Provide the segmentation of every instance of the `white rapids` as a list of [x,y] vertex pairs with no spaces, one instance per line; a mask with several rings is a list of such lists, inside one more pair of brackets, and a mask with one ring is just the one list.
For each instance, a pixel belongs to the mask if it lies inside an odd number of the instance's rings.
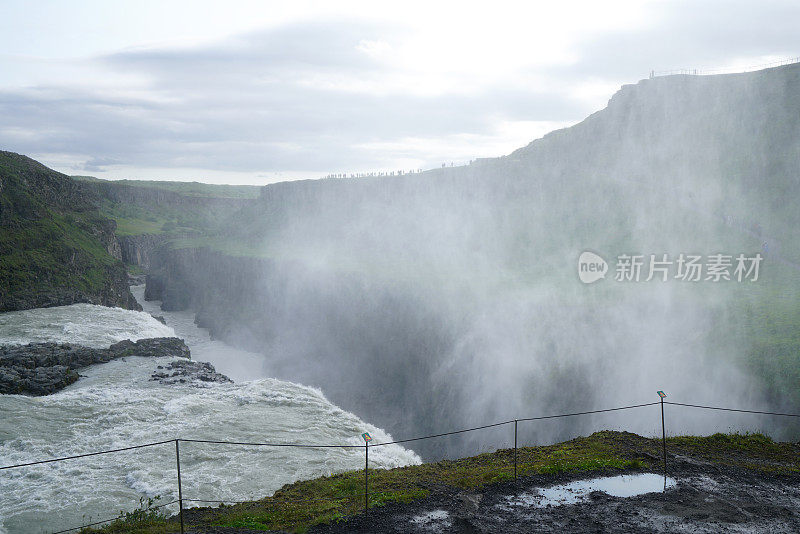
[[[54,340],[105,348],[118,340],[177,335],[185,339],[195,360],[208,361],[237,382],[233,384],[198,384],[164,385],[149,379],[158,366],[170,362],[170,358],[128,358],[79,370],[82,379],[62,391],[46,397],[0,395],[0,466],[179,438],[250,442],[342,444],[360,445],[360,433],[369,431],[377,442],[392,439],[388,434],[330,403],[319,390],[263,376],[262,357],[210,340],[207,333],[193,325],[191,314],[160,312],[155,304],[142,302],[147,310],[166,316],[167,327],[146,313],[83,304],[0,314],[0,345]],[[174,442],[149,448],[0,471],[0,530],[1,534],[51,532],[114,517],[119,511],[136,509],[140,500],[160,496],[160,504],[177,498]],[[289,482],[363,467],[362,449],[280,448],[182,443],[180,452],[184,499],[215,500],[241,500],[264,497]],[[396,445],[376,448],[370,454],[370,464],[379,469],[419,463],[421,459],[413,452]],[[140,303],[143,288],[133,288]]]

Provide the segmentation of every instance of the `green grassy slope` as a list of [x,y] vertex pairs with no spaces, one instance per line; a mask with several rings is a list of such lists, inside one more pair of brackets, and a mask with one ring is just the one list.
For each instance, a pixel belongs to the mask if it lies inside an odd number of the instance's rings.
[[24,156],[8,152],[0,152],[0,311],[85,302],[133,308],[139,307],[128,291],[124,266],[108,252],[114,248],[114,222],[101,216],[95,207],[67,176],[58,173]]

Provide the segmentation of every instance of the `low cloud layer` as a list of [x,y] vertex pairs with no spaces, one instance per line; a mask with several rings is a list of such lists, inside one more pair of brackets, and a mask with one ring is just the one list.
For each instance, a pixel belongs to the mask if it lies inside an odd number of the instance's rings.
[[[23,87],[0,82],[0,147],[40,157],[47,163],[71,174],[91,173],[103,176],[158,178],[163,169],[187,169],[185,178],[204,179],[204,172],[224,181],[226,172],[237,175],[230,180],[262,183],[279,173],[313,177],[326,173],[425,168],[507,153],[551,129],[573,123],[603,106],[616,88],[647,76],[649,71],[683,67],[712,68],[798,53],[800,40],[790,22],[800,17],[800,6],[786,2],[725,4],[707,2],[690,4],[652,4],[642,22],[626,28],[579,34],[553,55],[567,54],[572,60],[547,63],[548,50],[528,49],[523,38],[516,49],[491,48],[499,28],[473,28],[474,39],[492,53],[530,57],[530,62],[515,60],[511,69],[492,68],[492,57],[476,57],[473,67],[431,63],[415,65],[416,56],[407,54],[419,32],[404,23],[386,23],[350,18],[312,18],[202,44],[131,49],[59,65],[41,64],[42,73],[52,68],[53,78]],[[441,46],[459,45],[443,20]]]

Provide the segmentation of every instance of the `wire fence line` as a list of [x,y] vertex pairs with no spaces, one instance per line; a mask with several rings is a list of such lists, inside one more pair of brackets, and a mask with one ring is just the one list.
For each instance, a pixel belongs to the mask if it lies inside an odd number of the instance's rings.
[[743,413],[767,415],[787,417],[800,417],[800,414],[786,413],[772,412],[730,408],[699,405],[665,401],[665,404],[668,404],[677,406],[690,407],[704,409]]
[[727,74],[750,72],[763,69],[798,63],[800,62],[800,56],[761,64],[742,67],[719,68],[713,69],[676,69],[661,71],[651,70],[649,76],[651,79],[656,77],[674,75],[704,75]]
[[[365,455],[364,477],[365,492],[351,495],[346,498],[364,498],[365,512],[369,509],[369,495],[390,493],[387,490],[369,492],[368,482],[369,472],[369,449],[374,447],[408,443],[423,440],[455,435],[513,424],[514,428],[514,480],[517,481],[517,437],[518,423],[612,412],[661,405],[662,438],[664,442],[664,473],[666,477],[666,434],[664,422],[664,405],[750,414],[800,418],[800,414],[723,407],[665,401],[663,392],[659,392],[660,401],[602,409],[513,419],[495,423],[441,433],[384,442],[374,443],[367,441],[362,445],[348,444],[331,444],[252,442],[178,438],[63,457],[45,459],[0,467],[0,471],[37,465],[84,458],[127,451],[168,444],[175,444],[178,499],[162,504],[141,509],[145,512],[159,509],[178,503],[182,534],[184,530],[183,514],[184,502],[205,503],[232,503],[236,504],[254,502],[220,499],[215,500],[183,498],[181,490],[181,469],[179,446],[181,442],[188,443],[228,445],[238,446],[310,448],[319,449],[364,449]],[[50,534],[63,534],[112,522],[123,517],[119,516],[58,531]],[[281,503],[317,502],[325,499],[301,499],[299,500],[282,500]]]
[[[179,437],[177,441],[191,443],[214,444],[244,446],[277,447],[304,448],[338,448],[349,449],[356,448],[358,449],[363,447],[362,445],[346,444],[311,444],[289,443],[259,442],[242,442],[219,440],[185,439]],[[170,440],[171,442],[176,440]]]
[[91,527],[98,526],[103,524],[110,523],[120,518],[117,515],[116,517],[108,519],[90,523],[77,527],[73,527],[68,529],[57,531],[50,534],[62,534]]
[[[70,456],[53,458],[6,466],[0,466],[0,470],[16,468],[94,456],[131,450],[178,442],[227,445],[248,446],[307,448],[329,448],[362,449],[365,445],[345,444],[317,444],[261,442],[248,442],[178,438],[173,439],[81,454]],[[371,443],[370,447],[393,445],[459,434],[511,424],[515,422],[531,421],[610,412],[655,405],[660,404],[657,402],[648,403],[603,409],[552,415],[531,417],[515,419],[479,426],[441,433],[385,442]]]
[[3,470],[15,468],[35,465],[55,462],[75,459],[126,451],[165,444],[174,442],[174,439],[138,445],[119,448],[82,454],[71,456],[48,459],[13,465],[5,466],[0,467],[0,470]]
[[382,446],[396,444],[400,444],[429,439],[453,435],[485,429],[507,425],[520,422],[542,420],[558,418],[601,413],[624,410],[660,404],[657,402],[646,403],[613,408],[561,414],[514,419],[501,422],[437,434],[378,443],[370,444],[370,447]]

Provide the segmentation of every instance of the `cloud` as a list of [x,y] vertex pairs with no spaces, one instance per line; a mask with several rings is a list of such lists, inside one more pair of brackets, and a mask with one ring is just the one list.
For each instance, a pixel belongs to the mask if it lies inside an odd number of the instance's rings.
[[746,2],[738,1],[703,0],[691,3],[669,2],[655,4],[652,8],[652,23],[648,26],[610,33],[589,36],[576,44],[576,54],[579,60],[569,66],[558,69],[560,75],[574,79],[593,77],[618,80],[622,78],[631,81],[648,74],[650,70],[665,71],[676,69],[711,69],[724,67],[743,58],[759,58],[776,54],[782,59],[797,55],[800,50],[800,39],[795,22],[800,16],[800,3],[784,1]]
[[[415,80],[405,80],[379,59],[401,32],[396,28],[339,20],[300,24],[236,37],[209,47],[128,51],[96,59],[105,70],[149,79],[149,98],[134,98],[54,86],[0,94],[0,110],[7,128],[0,128],[0,143],[15,144],[21,151],[95,154],[83,170],[101,170],[100,160],[147,166],[174,166],[254,172],[286,170],[314,171],[396,167],[399,159],[416,167],[451,157],[445,143],[442,155],[410,146],[392,151],[380,149],[405,138],[436,138],[458,142],[458,136],[489,136],[501,121],[559,121],[575,115],[571,98],[553,93],[536,93],[528,88],[489,84],[469,93],[416,94],[403,86]],[[24,124],[38,133],[33,138],[15,141],[10,126]]]
[[[602,106],[618,86],[647,76],[648,70],[705,64],[718,65],[740,58],[790,49],[798,40],[790,22],[800,15],[799,8],[787,3],[753,5],[706,2],[654,4],[648,24],[604,33],[602,27],[572,43],[573,61],[554,64],[541,61],[547,51],[503,50],[505,54],[531,55],[530,61],[513,61],[514,69],[506,72],[476,61],[475,66],[413,65],[424,56],[403,56],[416,30],[408,25],[343,18],[314,19],[235,36],[203,46],[133,48],[80,62],[75,80],[65,76],[32,87],[0,89],[0,146],[21,152],[82,155],[84,172],[101,172],[114,165],[126,168],[181,168],[272,175],[276,172],[321,173],[439,166],[441,161],[506,154],[541,134],[537,125],[573,123]],[[488,46],[490,41],[479,27],[474,30]]]

